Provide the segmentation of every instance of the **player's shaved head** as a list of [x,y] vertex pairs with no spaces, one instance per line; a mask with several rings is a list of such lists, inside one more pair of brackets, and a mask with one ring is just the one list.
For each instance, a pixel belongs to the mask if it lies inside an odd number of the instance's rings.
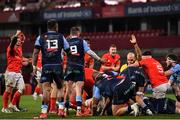
[[128,64],[132,64],[136,61],[136,57],[135,53],[131,52],[130,51],[127,55],[127,62]]
[[57,30],[58,26],[58,22],[54,19],[50,19],[49,21],[48,19],[47,26],[48,30]]
[[135,53],[131,52],[130,51],[127,55],[127,58],[135,58]]

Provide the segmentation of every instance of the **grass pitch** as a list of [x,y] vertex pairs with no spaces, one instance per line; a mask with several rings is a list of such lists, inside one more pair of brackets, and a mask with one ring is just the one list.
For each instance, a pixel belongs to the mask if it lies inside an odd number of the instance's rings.
[[[34,116],[38,116],[40,114],[41,108],[40,109],[41,104],[41,100],[39,97],[35,102],[32,97],[33,96],[22,96],[21,99],[21,104],[20,106],[24,108],[26,108],[29,110],[26,112],[15,112],[11,114],[7,114],[0,112],[0,119],[33,119]],[[94,117],[96,116],[88,117],[75,117],[75,112],[73,111],[71,111],[69,116],[66,118],[62,118],[56,115],[55,115],[52,114],[48,115],[48,119],[127,119],[125,120],[131,119],[135,120],[136,119],[168,119],[176,119],[180,120],[180,114],[162,114],[151,116],[137,116],[136,118],[133,116],[128,115],[124,116],[114,117],[116,116],[100,116]],[[0,108],[2,108],[2,96],[0,96]],[[174,96],[174,95],[169,94],[168,97],[171,98],[175,99]]]

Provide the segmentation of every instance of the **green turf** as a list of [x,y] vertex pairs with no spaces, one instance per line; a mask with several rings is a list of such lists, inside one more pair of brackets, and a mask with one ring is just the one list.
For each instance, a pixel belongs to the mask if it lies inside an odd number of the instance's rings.
[[[28,110],[28,112],[21,112],[9,114],[7,114],[0,112],[0,119],[33,119],[34,116],[38,116],[40,112],[41,101],[40,98],[36,101],[33,100],[32,96],[22,96],[21,103],[21,107],[29,109]],[[180,115],[174,114],[175,115],[169,114],[165,114],[150,116],[139,116],[135,118],[134,116],[119,116],[121,117],[108,116],[88,117],[79,118],[75,117],[75,112],[71,112],[69,116],[65,119],[127,119],[125,120],[130,119],[180,119]],[[49,115],[48,118],[52,119],[56,119],[60,118],[59,116],[55,115]],[[2,108],[2,96],[0,96],[0,108]],[[167,96],[174,99],[174,95],[169,95]]]

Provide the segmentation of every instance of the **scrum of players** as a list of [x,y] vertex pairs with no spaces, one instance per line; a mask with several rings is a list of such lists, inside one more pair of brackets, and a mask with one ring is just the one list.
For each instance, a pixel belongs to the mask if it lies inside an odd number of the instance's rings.
[[[130,42],[136,51],[127,53],[127,64],[121,65],[120,57],[117,53],[116,45],[110,45],[109,52],[105,54],[100,58],[90,47],[89,41],[85,40],[80,37],[81,33],[79,27],[71,27],[70,34],[66,39],[62,34],[58,33],[58,24],[56,20],[52,19],[47,22],[47,32],[37,37],[34,47],[33,55],[31,60],[23,57],[22,52],[22,46],[25,40],[24,34],[18,30],[16,34],[11,38],[11,42],[7,49],[7,68],[5,74],[6,89],[3,95],[3,105],[2,112],[7,113],[18,112],[20,111],[19,104],[20,98],[25,88],[24,80],[21,74],[21,69],[23,65],[25,66],[31,62],[33,67],[33,72],[38,84],[33,95],[34,100],[36,100],[38,95],[42,97],[41,114],[35,118],[39,118],[44,119],[48,117],[48,114],[56,114],[62,117],[68,117],[70,109],[76,109],[76,117],[87,116],[109,115],[118,116],[129,114],[136,116],[141,115],[168,114],[180,114],[180,65],[175,54],[168,54],[166,57],[166,63],[170,70],[165,71],[160,63],[152,57],[152,53],[149,51],[142,52],[138,45],[138,41],[134,35],[131,35]],[[144,96],[146,87],[149,83],[152,88],[152,94],[150,97]],[[177,100],[173,100],[165,96],[169,89],[172,89]],[[93,69],[95,61],[101,63],[100,71]],[[8,106],[9,96],[11,96],[10,104]]]

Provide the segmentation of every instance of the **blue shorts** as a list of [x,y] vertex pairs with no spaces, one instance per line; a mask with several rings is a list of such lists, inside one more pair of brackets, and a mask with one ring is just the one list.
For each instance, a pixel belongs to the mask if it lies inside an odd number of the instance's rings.
[[96,86],[94,84],[93,89],[93,97],[99,100],[101,96],[100,93],[100,89]]
[[[150,97],[148,99],[144,99],[144,102],[148,105],[150,106],[148,106],[154,113],[165,114],[175,114],[176,110],[176,101],[169,98],[165,98],[157,99]],[[150,104],[147,103],[149,102]]]
[[84,72],[84,67],[77,67],[67,66],[67,68],[65,74],[65,78],[64,76],[65,81],[70,81],[68,80],[75,82],[80,81],[84,81],[84,75],[85,77]]
[[113,91],[114,91],[113,95],[112,104],[114,105],[118,105],[123,104],[128,102],[130,98],[131,99],[134,95],[134,91],[135,91],[133,87],[132,88],[132,84],[127,82],[128,83],[122,82],[124,83],[117,86],[115,86]]
[[63,69],[62,65],[56,64],[52,64],[54,65],[44,65],[42,69],[42,73],[40,82],[42,83],[47,82],[53,83],[53,81],[54,81],[59,89],[62,87],[63,77]]

